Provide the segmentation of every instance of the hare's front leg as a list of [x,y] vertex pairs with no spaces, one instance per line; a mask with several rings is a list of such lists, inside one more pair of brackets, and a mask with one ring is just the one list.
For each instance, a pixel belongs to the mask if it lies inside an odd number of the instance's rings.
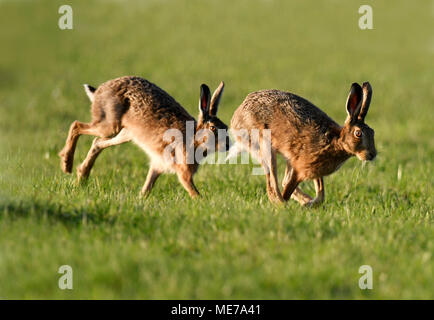
[[184,187],[192,198],[197,198],[195,197],[201,196],[200,195],[193,181],[193,174],[188,170],[178,170],[177,173],[179,180]]
[[288,201],[291,197],[303,204],[303,202],[307,202],[306,197],[310,197],[302,192],[298,187],[300,181],[298,178],[297,172],[293,169],[288,159],[284,178],[282,183],[283,189],[282,195],[284,200]]
[[323,177],[320,178],[316,179],[315,178],[314,183],[316,192],[316,196],[313,200],[309,201],[306,205],[311,207],[316,206],[320,204],[324,201],[325,197],[325,194]]
[[296,172],[293,170],[289,180],[288,181],[283,190],[282,196],[285,201],[289,200],[292,195],[300,182],[298,179]]

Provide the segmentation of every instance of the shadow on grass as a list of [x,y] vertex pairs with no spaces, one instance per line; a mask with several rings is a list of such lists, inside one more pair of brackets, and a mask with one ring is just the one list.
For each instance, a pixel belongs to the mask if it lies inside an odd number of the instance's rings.
[[117,220],[117,216],[109,214],[106,207],[94,207],[90,210],[84,207],[66,207],[59,204],[48,203],[43,203],[33,200],[22,200],[18,201],[13,201],[9,202],[5,201],[0,201],[0,220],[7,219],[12,220],[29,217],[46,221],[55,222],[59,222],[69,226],[74,226],[83,225],[88,223],[101,224],[113,224]]

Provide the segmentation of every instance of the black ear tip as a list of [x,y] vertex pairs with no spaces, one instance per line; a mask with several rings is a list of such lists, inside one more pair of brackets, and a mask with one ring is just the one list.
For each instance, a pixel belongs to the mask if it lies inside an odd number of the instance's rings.
[[209,87],[205,84],[202,84],[201,87],[201,96],[204,96],[210,98],[210,91]]
[[92,86],[88,84],[83,84],[83,86],[89,90],[91,92],[95,92],[96,90],[97,89]]
[[351,89],[355,88],[358,89],[362,87],[356,82],[354,82],[353,84],[352,82]]
[[369,82],[367,81],[363,83],[363,87],[366,88],[364,87],[368,88],[372,88]]
[[363,91],[362,87],[357,83],[355,83],[357,82],[353,83],[350,89],[350,93],[351,92],[358,95],[359,96],[361,96]]

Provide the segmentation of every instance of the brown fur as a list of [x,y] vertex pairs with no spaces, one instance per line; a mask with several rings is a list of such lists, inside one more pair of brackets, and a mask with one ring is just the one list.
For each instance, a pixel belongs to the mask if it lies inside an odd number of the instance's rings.
[[[216,134],[216,128],[227,130],[227,126],[216,117],[217,108],[223,91],[223,81],[215,92],[210,104],[209,90],[206,85],[202,85],[202,94],[209,92],[203,101],[208,104],[207,114],[202,110],[197,122],[179,103],[163,90],[154,84],[140,77],[128,76],[108,81],[100,85],[96,91],[92,92],[93,88],[85,86],[86,93],[93,102],[91,107],[92,119],[91,123],[73,122],[64,148],[60,153],[62,170],[69,174],[72,170],[74,153],[77,141],[81,134],[85,134],[97,136],[85,160],[77,169],[78,180],[87,178],[97,157],[104,148],[133,140],[137,144],[150,156],[150,168],[142,193],[148,194],[159,175],[164,172],[176,172],[181,183],[193,198],[199,194],[193,182],[193,177],[200,163],[187,164],[185,160],[186,144],[186,121],[193,121],[195,132],[203,129],[207,130],[212,134]],[[184,163],[168,163],[163,157],[163,151],[170,142],[163,141],[163,136],[167,129],[178,129],[183,134],[184,142],[183,149]],[[227,149],[230,142],[226,141],[226,146],[218,146],[218,139],[216,138],[216,150]],[[199,143],[194,141],[194,151]]]
[[[245,129],[271,129],[271,159],[267,161],[261,145],[256,151],[245,139],[238,137],[237,143],[242,149],[250,151],[254,157],[258,158],[265,170],[267,181],[267,192],[271,201],[279,201],[288,200],[291,196],[303,204],[313,205],[322,202],[324,198],[324,192],[323,177],[334,172],[349,158],[354,155],[363,160],[372,160],[376,155],[374,140],[374,131],[363,122],[368,110],[372,92],[369,83],[364,83],[362,88],[357,84],[353,84],[347,102],[348,118],[343,127],[340,126],[321,110],[305,99],[293,94],[276,90],[266,90],[250,93],[235,112],[231,122],[231,128],[236,130]],[[276,162],[276,153],[282,154],[287,160],[287,166],[283,184],[283,193],[281,194],[278,186]],[[301,191],[297,186],[303,180],[314,180],[317,194],[317,198],[313,199]],[[362,138],[355,137],[354,130],[361,130]]]

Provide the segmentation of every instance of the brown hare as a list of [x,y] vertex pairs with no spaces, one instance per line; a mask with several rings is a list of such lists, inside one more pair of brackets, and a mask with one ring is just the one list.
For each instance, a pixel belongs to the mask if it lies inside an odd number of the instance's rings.
[[[237,148],[235,154],[243,150],[248,151],[260,162],[265,171],[267,183],[267,193],[270,200],[279,202],[286,201],[291,197],[304,205],[312,206],[324,202],[324,186],[323,177],[336,171],[346,160],[355,155],[361,160],[373,160],[377,154],[374,142],[374,131],[364,121],[369,108],[372,94],[372,89],[369,83],[365,82],[362,87],[356,83],[352,84],[346,103],[347,118],[342,128],[325,113],[308,101],[294,94],[277,90],[266,90],[250,93],[234,113],[231,122],[231,130],[238,131],[248,131],[247,135],[239,135],[235,137],[236,141],[232,148]],[[278,185],[276,161],[276,153],[282,154],[287,160],[286,170],[282,185],[284,190],[281,195]],[[313,199],[298,188],[299,183],[305,180],[313,180],[317,196]],[[252,129],[259,130],[259,143],[249,145],[249,136]],[[269,148],[264,143],[264,129],[270,129]]]
[[[121,144],[132,140],[150,156],[150,166],[146,180],[142,190],[145,195],[149,193],[160,174],[164,172],[176,172],[179,180],[191,197],[197,197],[199,193],[193,182],[193,176],[199,167],[199,162],[195,156],[197,149],[202,148],[201,152],[205,157],[207,152],[228,150],[230,141],[226,134],[224,140],[217,137],[222,132],[226,133],[227,127],[217,116],[218,106],[225,86],[222,81],[211,98],[209,87],[203,84],[201,88],[199,107],[200,111],[199,118],[197,122],[174,98],[153,83],[139,77],[125,76],[103,83],[97,89],[85,84],[85,90],[92,103],[92,123],[86,123],[75,121],[71,124],[65,146],[59,154],[61,161],[62,170],[67,173],[71,173],[73,164],[74,153],[79,136],[83,134],[98,136],[94,140],[85,160],[77,169],[78,180],[87,178],[96,159],[102,150],[108,147]],[[180,157],[171,151],[169,155],[178,156],[175,161],[165,156],[166,149],[175,139],[165,139],[165,135],[170,129],[174,129],[181,134],[181,142],[175,147],[180,147]],[[215,142],[210,148],[206,148],[200,139],[194,139],[199,131],[204,133],[202,141]],[[189,123],[193,138],[189,145],[188,141]],[[187,154],[190,149],[194,156]],[[212,135],[212,139],[207,139]]]

